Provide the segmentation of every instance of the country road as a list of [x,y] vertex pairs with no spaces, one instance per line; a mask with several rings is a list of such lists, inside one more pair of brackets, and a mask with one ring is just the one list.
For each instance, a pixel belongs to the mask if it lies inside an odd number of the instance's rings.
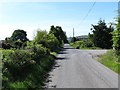
[[47,87],[50,88],[118,88],[118,74],[117,74],[103,65],[99,63],[96,59],[96,56],[98,56],[105,53],[107,51],[105,50],[85,50],[75,49],[71,48],[68,44],[65,44],[64,48],[58,55],[56,60],[56,64],[53,69],[50,73],[49,79],[49,83],[47,83]]

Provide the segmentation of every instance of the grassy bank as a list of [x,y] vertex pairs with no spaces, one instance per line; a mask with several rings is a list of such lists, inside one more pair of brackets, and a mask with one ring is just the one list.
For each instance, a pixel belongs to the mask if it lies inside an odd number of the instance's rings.
[[98,61],[112,70],[119,74],[120,74],[120,69],[119,71],[120,66],[120,62],[118,62],[119,59],[117,58],[120,58],[120,56],[117,56],[115,55],[113,50],[111,50],[109,51],[103,55],[99,57],[101,58],[98,59]]

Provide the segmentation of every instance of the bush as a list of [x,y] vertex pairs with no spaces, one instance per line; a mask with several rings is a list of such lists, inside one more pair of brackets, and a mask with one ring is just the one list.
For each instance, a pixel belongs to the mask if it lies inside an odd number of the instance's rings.
[[34,43],[39,44],[40,44],[44,47],[49,49],[49,50],[53,52],[58,50],[59,45],[60,47],[60,42],[58,40],[54,35],[53,33],[46,34],[48,33],[46,31],[38,30],[35,38],[34,39]]
[[119,55],[120,55],[120,30],[117,30],[113,32],[113,46],[116,51],[116,54]]
[[78,48],[82,48],[93,47],[93,43],[89,41],[76,41],[75,43],[75,47]]
[[118,17],[118,21],[116,22],[118,22],[116,26],[116,29],[113,33],[113,40],[112,38],[113,42],[113,47],[115,50],[116,55],[120,56],[120,17]]
[[7,73],[3,73],[3,74],[5,77],[8,72],[12,77],[10,78],[13,80],[23,79],[21,78],[25,77],[28,73],[29,71],[30,73],[30,66],[35,63],[32,63],[36,61],[32,60],[31,54],[29,52],[21,50],[16,50],[14,51],[9,53],[7,57],[3,58],[3,63],[4,61],[3,66],[7,71]]
[[11,44],[7,43],[3,42],[5,43],[2,43],[2,47],[3,49],[7,49],[14,48]]
[[89,40],[87,41],[80,40],[82,41],[77,41],[73,43],[71,43],[71,47],[72,46],[77,49],[82,48],[97,48],[93,46],[95,45]]
[[[30,42],[29,43],[28,47],[26,47],[26,50],[4,50],[2,57],[3,63],[3,87],[5,88],[12,87],[10,88],[21,87],[18,85],[22,85],[24,87],[32,87],[33,89],[35,83],[36,88],[38,84],[40,84],[42,87],[43,81],[44,79],[45,81],[45,75],[52,66],[54,62],[52,61],[53,57],[50,54],[49,50],[41,45],[40,44],[32,45],[34,43]],[[36,79],[32,81],[33,80],[29,80],[26,78],[31,78],[28,76],[32,76],[30,77]],[[25,84],[30,82],[33,83],[27,86]],[[40,83],[36,84],[35,80],[39,81]],[[33,85],[33,86],[29,86],[32,85]],[[24,82],[26,83],[23,83]]]
[[42,57],[43,56],[50,55],[50,53],[49,49],[43,46],[41,45],[43,44],[38,44],[34,42],[27,42],[27,45],[26,50],[27,50],[35,54],[37,54],[41,56]]
[[47,48],[43,47],[41,47],[43,46],[38,44],[34,46],[31,48],[31,50],[33,54],[33,60],[34,60],[38,63],[39,63],[41,58],[48,57],[46,56],[50,55],[50,52]]
[[84,43],[86,43],[86,47],[94,47],[94,45],[92,41],[89,40]]

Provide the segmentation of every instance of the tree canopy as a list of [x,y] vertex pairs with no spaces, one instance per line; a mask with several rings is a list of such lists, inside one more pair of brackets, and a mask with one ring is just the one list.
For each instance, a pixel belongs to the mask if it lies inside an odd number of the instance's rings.
[[27,37],[26,31],[18,29],[19,30],[15,30],[12,35],[11,38],[13,41],[22,40],[20,41],[24,42],[28,40]]
[[93,33],[92,37],[91,37],[93,42],[95,46],[108,49],[111,48],[112,48],[112,43],[113,45],[112,38],[112,33],[114,29],[111,25],[108,27],[107,26],[105,22],[105,21],[100,19],[98,22],[98,25],[92,25],[93,28],[91,29]]
[[49,33],[55,34],[54,35],[59,41],[61,45],[63,40],[64,44],[65,43],[69,42],[67,41],[67,37],[65,33],[60,26],[55,26],[57,27],[51,26]]
[[[120,18],[119,17],[117,22],[118,22],[116,26],[116,30],[113,32],[113,46],[117,52],[117,54],[120,54]],[[119,53],[118,53],[119,52]]]

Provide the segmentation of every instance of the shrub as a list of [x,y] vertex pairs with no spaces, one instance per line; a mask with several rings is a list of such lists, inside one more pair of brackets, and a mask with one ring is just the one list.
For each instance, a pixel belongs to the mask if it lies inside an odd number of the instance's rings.
[[32,42],[28,42],[28,47],[26,47],[26,50],[6,50],[4,51],[2,56],[3,64],[3,79],[2,77],[3,83],[3,87],[4,89],[9,88],[19,88],[17,87],[24,88],[38,88],[43,86],[45,84],[43,84],[47,76],[47,73],[50,69],[54,63],[53,56],[51,56],[49,50],[41,45],[42,44],[37,44],[33,45],[31,44],[35,44]]
[[120,56],[120,17],[118,17],[117,24],[116,25],[116,29],[113,33],[113,40],[112,38],[113,42],[113,47],[115,50],[115,54],[118,56]]
[[47,40],[48,46],[49,44],[48,49],[49,47],[52,52],[59,50],[58,49],[59,45],[59,41],[58,40],[54,35],[55,34],[50,33],[52,34],[48,34]]
[[72,46],[77,49],[82,48],[90,48],[94,47],[94,45],[90,40],[86,41],[80,40],[82,41],[76,41],[75,43],[71,43],[71,47]]
[[120,30],[118,29],[114,31],[113,34],[113,46],[116,51],[116,54],[119,55],[120,55]]
[[[9,74],[13,77],[10,77],[15,80],[17,80],[21,78],[26,76],[28,73],[29,71],[30,73],[30,66],[35,63],[32,63],[36,61],[32,60],[31,54],[29,52],[22,50],[16,50],[14,51],[9,53],[7,57],[5,58],[3,58],[3,63],[4,61],[3,66],[5,68],[6,68],[8,73],[11,73]],[[4,76],[7,76],[4,74],[8,74],[7,73],[3,73]]]

